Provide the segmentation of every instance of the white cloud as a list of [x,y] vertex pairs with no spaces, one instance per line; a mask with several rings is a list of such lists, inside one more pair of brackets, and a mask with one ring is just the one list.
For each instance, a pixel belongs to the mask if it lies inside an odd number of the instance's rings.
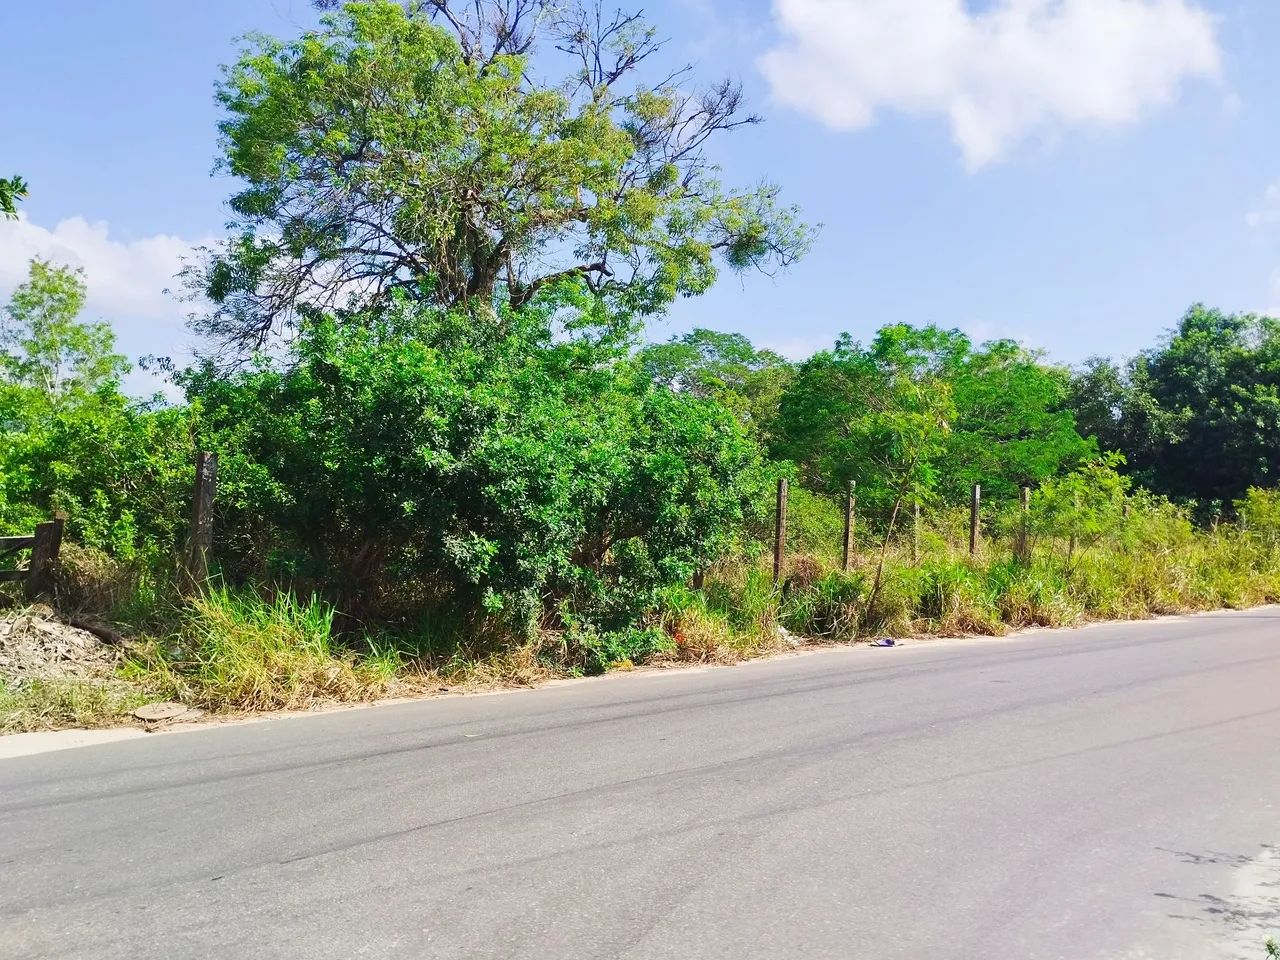
[[180,331],[185,317],[183,305],[163,291],[177,286],[174,279],[183,259],[197,244],[175,236],[161,234],[130,241],[113,240],[107,222],[89,222],[79,216],[63,220],[51,229],[32,223],[24,214],[16,220],[0,221],[0,297],[5,297],[26,278],[30,259],[37,257],[84,269],[88,293],[87,313],[121,324],[147,320],[154,330],[158,321]]
[[850,130],[868,127],[882,110],[946,118],[968,168],[975,169],[1005,157],[1012,147],[1030,135],[1076,125],[1131,123],[1152,107],[1174,101],[1185,78],[1217,78],[1221,60],[1212,17],[1193,0],[989,0],[979,12],[962,0],[774,0],[774,19],[782,38],[759,61],[778,101],[814,116],[832,128]]
[[1258,208],[1247,213],[1246,221],[1249,226],[1255,227],[1273,224],[1280,221],[1280,180],[1268,186],[1264,194],[1262,203]]
[[[132,360],[144,355],[169,356],[181,362],[191,356],[185,321],[191,305],[182,303],[164,290],[179,288],[175,276],[182,266],[182,258],[196,247],[214,242],[211,237],[192,242],[173,235],[158,234],[131,241],[114,240],[105,221],[90,222],[79,216],[63,220],[50,229],[31,222],[24,213],[16,220],[0,220],[0,305],[7,301],[14,288],[27,279],[29,262],[34,256],[84,269],[87,289],[86,318],[109,321],[116,333],[118,349]],[[172,397],[177,394],[171,384],[150,373],[137,369],[125,379],[125,390],[137,395],[149,395],[158,390]]]

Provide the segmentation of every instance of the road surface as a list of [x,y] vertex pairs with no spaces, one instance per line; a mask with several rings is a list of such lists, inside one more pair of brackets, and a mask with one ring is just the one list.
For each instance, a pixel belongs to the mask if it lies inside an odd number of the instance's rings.
[[0,958],[173,959],[189,958],[501,958],[679,960],[929,960],[1261,959],[1266,932],[1280,933],[1280,610],[1267,610],[984,640],[833,650],[728,668],[636,674],[496,696],[459,697],[165,735],[0,761]]

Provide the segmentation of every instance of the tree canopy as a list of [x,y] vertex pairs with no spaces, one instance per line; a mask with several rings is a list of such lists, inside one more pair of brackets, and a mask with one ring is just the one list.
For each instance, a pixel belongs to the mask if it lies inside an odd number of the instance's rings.
[[972,483],[980,483],[998,497],[1013,497],[1020,485],[1033,484],[1085,458],[1094,448],[1076,433],[1072,414],[1065,409],[1067,373],[1041,363],[1037,357],[1011,341],[997,341],[976,348],[962,332],[933,327],[886,326],[865,346],[843,334],[832,351],[822,351],[803,363],[783,398],[772,453],[798,465],[809,484],[839,491],[850,479],[858,482],[862,501],[888,507],[904,479],[917,499],[940,495],[951,502],[963,502]]
[[666,342],[648,345],[639,351],[638,359],[645,373],[657,384],[674,391],[714,400],[729,409],[758,437],[766,436],[773,427],[784,390],[794,374],[794,366],[774,351],[756,348],[745,335],[699,328]]
[[333,310],[368,310],[396,292],[445,309],[466,309],[497,317],[505,305],[519,310],[552,286],[570,284],[589,292],[614,318],[659,313],[678,297],[703,292],[715,279],[719,266],[771,270],[789,265],[807,249],[813,233],[768,183],[737,190],[722,184],[707,148],[717,135],[758,120],[744,111],[740,87],[727,81],[699,89],[686,70],[646,75],[662,43],[639,15],[604,16],[599,6],[494,0],[465,4],[470,18],[445,1],[408,6],[379,0],[344,5],[295,42],[257,36],[220,82],[222,167],[245,184],[230,200],[235,217],[227,242],[187,269],[188,281],[215,306],[197,325],[224,345],[244,351],[291,327],[306,304]]
[[1231,314],[1197,305],[1190,308],[1164,343],[1137,356],[1123,368],[1104,360],[1095,360],[1075,375],[1071,397],[1083,428],[1103,446],[1123,453],[1135,478],[1154,491],[1174,498],[1228,503],[1244,495],[1250,486],[1272,486],[1280,472],[1280,318],[1249,314]]
[[21,386],[33,388],[51,403],[71,391],[89,392],[121,375],[127,369],[125,359],[114,352],[115,336],[108,324],[80,320],[87,295],[83,270],[60,266],[37,258],[30,262],[28,280],[18,287],[0,316],[0,378]]

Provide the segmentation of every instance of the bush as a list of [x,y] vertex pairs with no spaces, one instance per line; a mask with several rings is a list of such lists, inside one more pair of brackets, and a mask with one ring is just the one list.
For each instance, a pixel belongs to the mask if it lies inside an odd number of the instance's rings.
[[538,625],[586,619],[602,635],[634,626],[666,587],[683,582],[722,553],[736,537],[760,483],[757,451],[732,415],[712,402],[654,387],[623,354],[579,341],[551,343],[547,317],[515,315],[502,335],[480,332],[450,316],[406,310],[362,326],[316,319],[306,326],[290,367],[267,365],[228,378],[207,367],[184,377],[189,394],[202,408],[202,444],[221,453],[226,537],[219,551],[225,574],[238,581],[261,577],[321,588],[348,614],[385,619],[449,601],[479,616],[499,613],[513,630],[528,637]]
[[651,660],[657,656],[672,653],[677,649],[677,642],[659,627],[640,627],[604,632],[588,627],[569,631],[567,641],[571,649],[577,648],[577,655],[570,660],[587,673],[602,673],[611,669],[622,669]]
[[0,385],[0,528],[7,532],[26,532],[59,509],[68,513],[68,537],[120,560],[150,562],[172,557],[185,536],[194,451],[191,438],[192,410],[129,400],[111,383],[91,393],[71,395],[52,407],[37,391]]

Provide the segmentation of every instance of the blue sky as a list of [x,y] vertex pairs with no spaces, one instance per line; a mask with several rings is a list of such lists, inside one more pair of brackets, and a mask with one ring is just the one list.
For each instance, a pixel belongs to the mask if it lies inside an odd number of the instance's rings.
[[[702,75],[739,75],[767,123],[724,140],[717,154],[730,181],[776,180],[823,230],[811,257],[782,277],[727,276],[710,295],[680,303],[649,331],[656,340],[698,325],[743,331],[758,342],[797,357],[830,344],[842,329],[862,338],[888,322],[940,323],[984,337],[1011,336],[1069,363],[1097,353],[1124,356],[1150,344],[1196,300],[1234,311],[1280,308],[1280,189],[1268,190],[1280,177],[1280,77],[1270,62],[1280,33],[1280,4],[1265,0],[661,0],[645,10],[672,40],[670,55],[699,62]],[[307,0],[47,0],[39,4],[5,1],[0,12],[0,88],[6,90],[0,172],[25,174],[33,190],[20,223],[0,225],[0,298],[8,294],[33,252],[83,264],[90,276],[92,313],[114,323],[127,354],[182,354],[193,344],[183,320],[189,307],[162,293],[184,249],[219,235],[232,182],[210,175],[216,151],[214,81],[246,30],[293,35],[315,19]]]

